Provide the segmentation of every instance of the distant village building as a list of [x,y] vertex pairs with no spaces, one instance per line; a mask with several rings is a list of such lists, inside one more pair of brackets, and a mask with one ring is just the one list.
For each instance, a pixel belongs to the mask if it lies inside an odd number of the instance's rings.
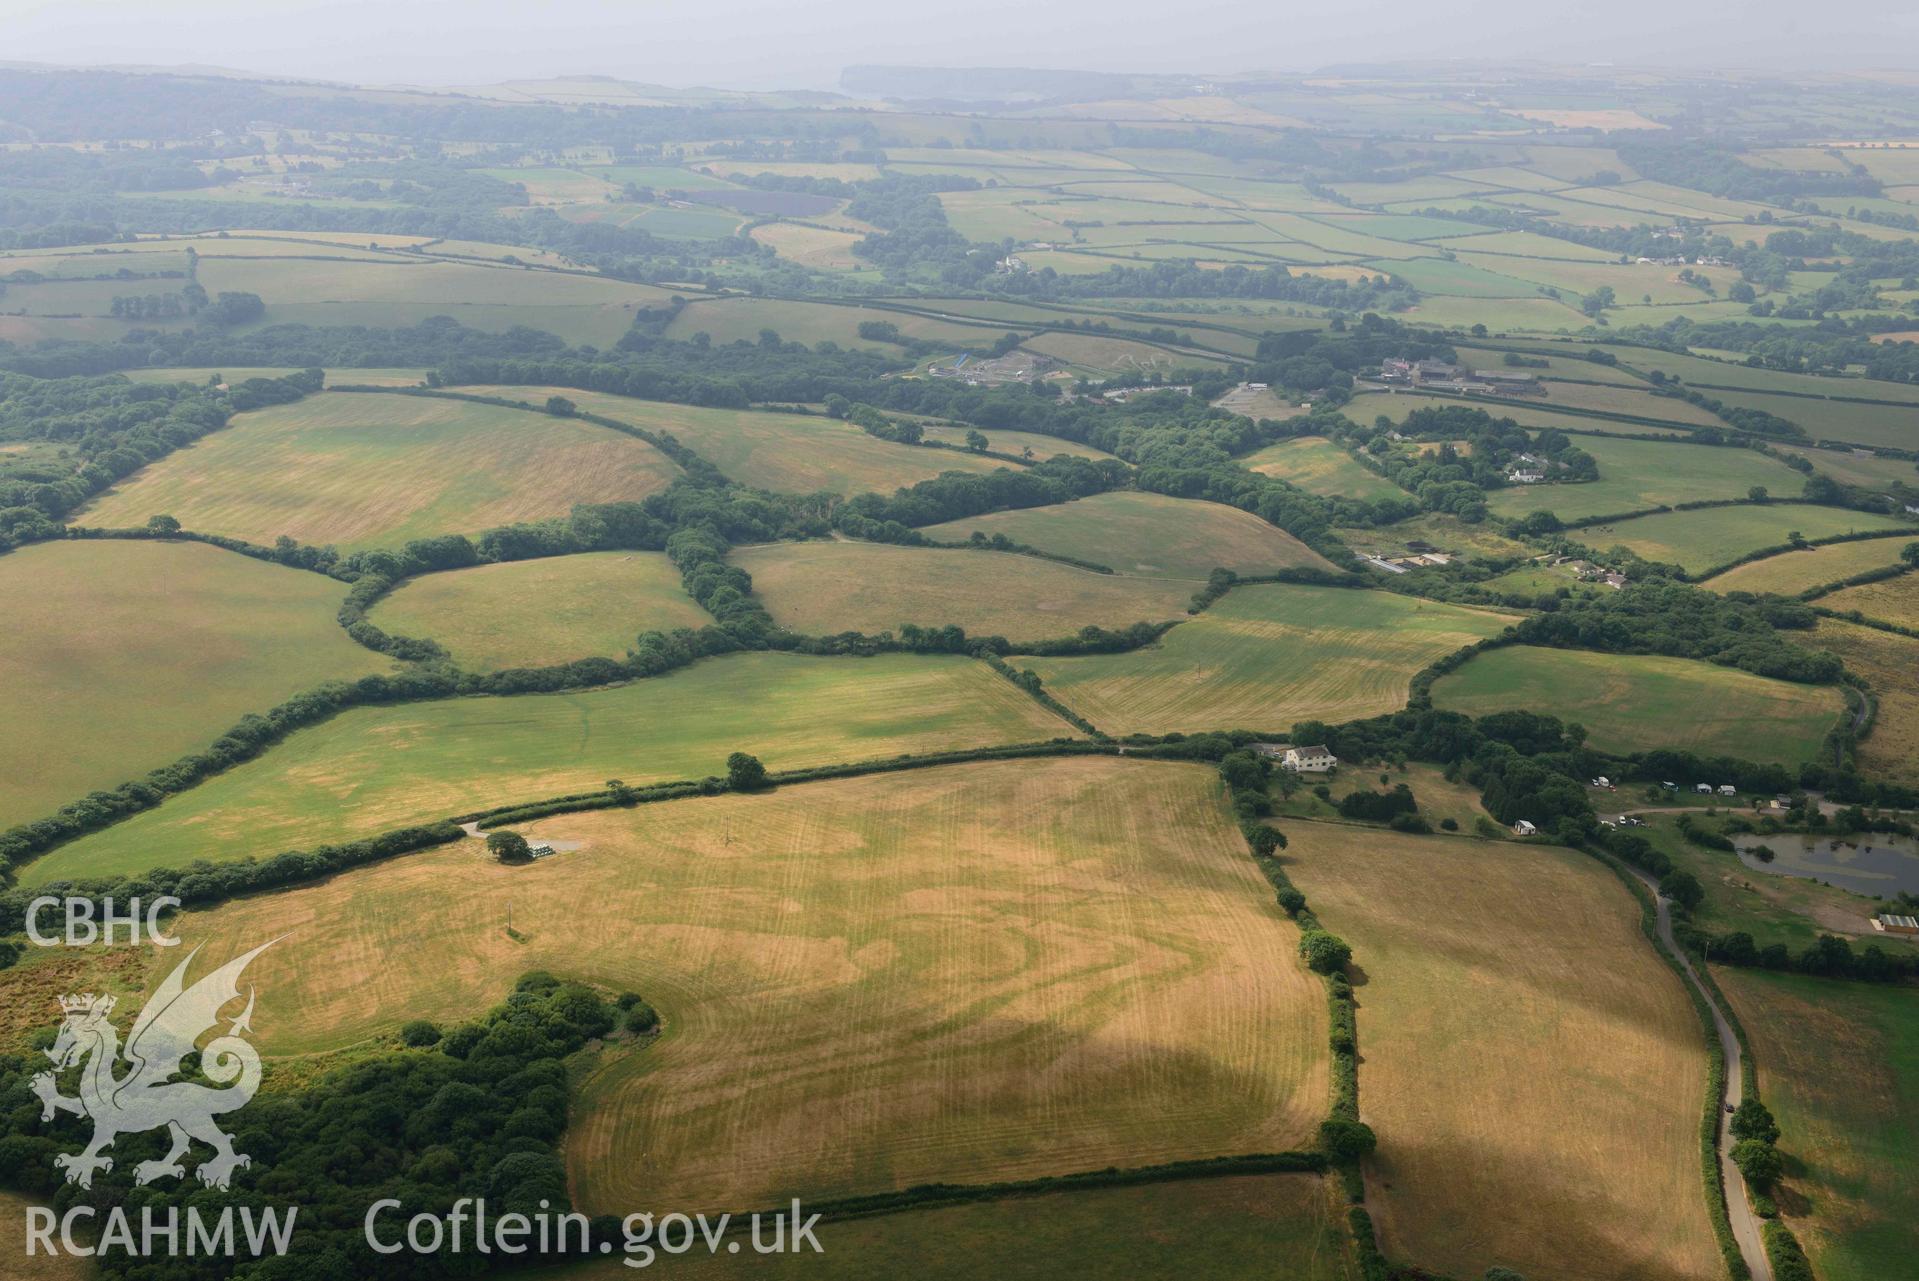
[[1919,935],[1919,919],[1909,915],[1882,913],[1873,920],[1874,928],[1882,932],[1906,935]]
[[1337,759],[1323,744],[1290,748],[1286,751],[1281,761],[1282,768],[1297,773],[1325,773],[1334,770],[1338,763]]
[[1513,830],[1516,835],[1523,836],[1532,836],[1537,834],[1538,830],[1534,824],[1527,820],[1521,819],[1513,824]]
[[1734,785],[1726,784],[1718,787],[1718,794],[1722,796],[1737,796],[1737,789]]
[[1489,385],[1496,394],[1545,396],[1547,390],[1535,375],[1501,370],[1473,370],[1473,378],[1481,383]]
[[1530,468],[1517,468],[1507,473],[1507,480],[1512,483],[1523,484],[1534,484],[1542,482],[1546,479],[1546,474],[1542,471]]

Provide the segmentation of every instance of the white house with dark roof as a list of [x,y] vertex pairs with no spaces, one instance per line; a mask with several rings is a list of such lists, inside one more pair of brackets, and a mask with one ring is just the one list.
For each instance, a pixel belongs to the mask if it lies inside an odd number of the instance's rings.
[[1323,773],[1332,771],[1338,766],[1337,758],[1323,744],[1288,748],[1281,760],[1281,768],[1297,773]]

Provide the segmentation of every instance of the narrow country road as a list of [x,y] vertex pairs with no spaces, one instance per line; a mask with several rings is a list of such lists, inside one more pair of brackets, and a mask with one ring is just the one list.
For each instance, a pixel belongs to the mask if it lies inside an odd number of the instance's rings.
[[1731,1108],[1737,1107],[1742,1097],[1742,1057],[1739,1043],[1712,992],[1700,982],[1689,956],[1677,945],[1672,932],[1669,901],[1658,893],[1656,878],[1638,869],[1627,868],[1654,893],[1657,929],[1661,941],[1678,960],[1689,983],[1702,995],[1710,1011],[1726,1064],[1724,1089],[1717,1115],[1717,1149],[1721,1180],[1734,1237],[1754,1281],[1773,1281],[1773,1274],[1764,1249],[1760,1218],[1753,1212],[1746,1197],[1743,1179],[1729,1155],[1734,1141],[1730,1132]]

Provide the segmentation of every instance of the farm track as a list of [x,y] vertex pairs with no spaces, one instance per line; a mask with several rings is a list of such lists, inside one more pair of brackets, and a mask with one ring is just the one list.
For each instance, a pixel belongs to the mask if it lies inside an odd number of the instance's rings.
[[1703,997],[1710,1012],[1725,1061],[1724,1082],[1718,1108],[1716,1144],[1720,1179],[1735,1240],[1754,1281],[1773,1281],[1773,1273],[1764,1246],[1761,1225],[1744,1192],[1743,1178],[1732,1159],[1731,1113],[1742,1101],[1742,1053],[1738,1040],[1714,993],[1701,982],[1690,958],[1677,946],[1672,930],[1669,900],[1659,894],[1657,879],[1635,867],[1628,870],[1652,891],[1656,905],[1657,930],[1662,944],[1676,958],[1687,982]]

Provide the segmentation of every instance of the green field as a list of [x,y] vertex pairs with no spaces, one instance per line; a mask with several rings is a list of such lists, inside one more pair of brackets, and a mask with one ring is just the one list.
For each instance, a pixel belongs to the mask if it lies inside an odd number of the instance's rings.
[[[1712,395],[1731,405],[1760,409],[1799,425],[1812,441],[1838,441],[1865,446],[1888,446],[1908,450],[1919,448],[1919,405],[1868,404],[1835,400],[1819,400],[1749,391],[1712,391]],[[1855,392],[1846,384],[1846,394],[1870,395],[1862,380]]]
[[1907,783],[1919,782],[1919,639],[1830,619],[1821,619],[1808,644],[1837,654],[1852,672],[1864,676],[1870,684],[1876,708],[1870,734],[1860,742],[1858,752],[1862,768]]
[[1740,565],[1706,581],[1703,586],[1719,592],[1741,591],[1792,595],[1899,562],[1901,550],[1919,534],[1876,539],[1863,539],[1789,551]]
[[590,656],[622,657],[642,631],[701,627],[714,621],[681,587],[679,575],[663,553],[603,552],[485,565],[427,575],[408,582],[377,603],[369,619],[391,633],[439,641],[460,665],[473,670],[552,665]]
[[970,324],[905,313],[888,309],[826,303],[765,299],[732,298],[694,301],[680,311],[666,330],[666,337],[685,342],[704,331],[714,345],[760,342],[762,331],[772,329],[785,341],[814,345],[829,340],[845,347],[899,354],[901,349],[894,343],[863,339],[857,330],[863,322],[893,323],[904,336],[952,344],[962,348],[989,348],[1010,326],[994,323]]
[[615,1213],[654,1203],[708,1211],[895,1189],[930,1181],[981,1182],[1221,1154],[1292,1150],[1308,1144],[1327,1104],[1326,1003],[1318,981],[1293,959],[1298,930],[1273,903],[1207,766],[1100,758],[975,763],[570,815],[527,826],[528,837],[572,845],[532,866],[501,866],[471,840],[186,917],[181,938],[227,955],[259,937],[283,940],[258,962],[262,1050],[292,1056],[348,1046],[422,1016],[449,1025],[500,999],[529,968],[643,992],[662,1014],[664,1034],[644,1048],[614,1047],[581,1065],[564,1148],[576,1205]]
[[332,679],[349,679],[390,669],[390,661],[354,643],[333,619],[346,587],[319,575],[285,568],[199,544],[100,540],[37,544],[0,556],[0,604],[10,622],[0,638],[0,718],[13,727],[0,746],[0,829],[42,817],[93,790],[111,788],[207,746],[245,714],[262,712],[300,691]]
[[1057,505],[993,513],[926,527],[921,532],[937,541],[965,541],[976,530],[990,537],[998,534],[1052,553],[1103,565],[1124,574],[1204,581],[1213,568],[1224,567],[1246,576],[1299,565],[1330,567],[1325,559],[1288,534],[1250,514],[1223,505],[1135,491],[1115,491]]
[[752,576],[755,593],[781,625],[806,634],[830,635],[849,630],[897,633],[903,623],[931,626],[957,625],[973,636],[999,635],[1021,643],[1067,637],[1087,626],[1117,627],[1184,616],[1194,585],[1174,579],[1102,574],[1030,556],[970,550],[952,551],[841,541],[774,544],[737,550],[729,559]]
[[1664,442],[1584,437],[1575,443],[1598,462],[1599,479],[1585,483],[1513,485],[1490,494],[1487,506],[1494,515],[1514,518],[1545,509],[1570,522],[1685,502],[1745,498],[1753,486],[1766,488],[1773,497],[1795,497],[1802,492],[1805,478],[1782,463],[1751,450]]
[[[1496,418],[1509,418],[1521,425],[1533,429],[1551,427],[1575,432],[1682,436],[1688,433],[1680,426],[1664,427],[1557,412],[1551,408],[1550,398],[1504,401],[1468,400],[1463,397],[1412,392],[1393,391],[1387,392],[1361,392],[1344,407],[1343,412],[1354,421],[1369,423],[1381,415],[1401,424],[1414,409],[1459,406],[1481,409]],[[1680,420],[1667,414],[1667,420],[1677,424]]]
[[[289,367],[235,367],[219,368],[203,367],[199,368],[143,368],[121,371],[123,376],[136,383],[186,382],[205,385],[214,374],[230,384],[252,378],[277,378],[298,371]],[[337,368],[328,372],[328,383],[403,387],[418,386],[424,384],[428,370],[419,369],[380,368]]]
[[1719,969],[1714,972],[1751,1036],[1762,1096],[1780,1123],[1789,1170],[1780,1204],[1823,1281],[1878,1281],[1905,1272],[1919,1252],[1919,1222],[1910,1211],[1919,1200],[1919,1009],[1910,990],[1748,970]]
[[669,675],[586,692],[459,699],[349,710],[133,819],[73,842],[28,866],[31,881],[137,873],[154,867],[270,856],[289,848],[346,840],[455,813],[597,788],[614,776],[633,784],[719,774],[729,752],[748,749],[776,769],[1058,737],[1072,730],[986,666],[968,659],[898,655],[840,659],[754,653],[709,660]]
[[1386,1255],[1457,1277],[1479,1277],[1493,1264],[1560,1281],[1616,1281],[1624,1277],[1711,1281],[1724,1277],[1702,1193],[1698,1135],[1708,1067],[1700,1023],[1676,976],[1663,965],[1641,934],[1638,905],[1604,865],[1573,851],[1290,821],[1283,862],[1324,925],[1353,945],[1361,1112],[1380,1140],[1367,1165],[1368,1202]]
[[1760,549],[1787,544],[1794,530],[1810,541],[1848,534],[1909,529],[1915,522],[1827,506],[1770,503],[1657,513],[1608,524],[1583,527],[1575,532],[1578,541],[1602,551],[1621,546],[1647,560],[1675,564],[1697,576]]
[[134,474],[76,515],[76,524],[106,527],[139,526],[154,514],[173,514],[186,528],[270,545],[282,534],[308,544],[358,549],[450,533],[475,533],[497,525],[564,515],[577,503],[635,500],[665,488],[680,469],[650,445],[601,427],[503,407],[397,394],[322,393],[297,402],[238,416],[230,426]]
[[1023,660],[1018,665],[1036,670],[1053,695],[1107,733],[1160,733],[1232,728],[1284,731],[1300,720],[1320,719],[1335,723],[1396,710],[1405,704],[1412,675],[1436,658],[1503,630],[1510,617],[1381,592],[1279,584],[1236,588],[1197,618],[1176,627],[1152,648],[1121,654]]
[[[1515,708],[1546,713],[1587,726],[1594,747],[1620,753],[1666,748],[1790,764],[1810,760],[1843,711],[1843,699],[1836,689],[1773,680],[1695,660],[1649,655],[1620,655],[1511,645],[1481,654],[1434,683],[1434,705],[1476,716]],[[1752,733],[1758,723],[1767,727],[1763,737]]]
[[1242,465],[1256,472],[1277,477],[1314,493],[1365,500],[1407,497],[1406,491],[1359,462],[1343,448],[1323,437],[1301,437],[1271,445],[1241,460]]
[[1428,512],[1386,526],[1337,528],[1333,531],[1352,548],[1382,555],[1405,555],[1413,551],[1409,544],[1417,542],[1457,555],[1494,559],[1537,555],[1532,547],[1509,537],[1487,523],[1470,524],[1450,514]]
[[[979,432],[988,438],[987,449],[1041,461],[1059,454],[1098,459],[1112,456],[1093,446],[1038,433],[993,429]],[[928,422],[922,424],[925,438],[964,448],[968,434],[979,429],[965,425]]]
[[[1091,1274],[1114,1281],[1141,1281],[1176,1276],[1225,1281],[1353,1281],[1360,1275],[1348,1256],[1344,1229],[1321,1179],[1312,1176],[1280,1175],[1180,1182],[1018,1198],[831,1223],[816,1230],[824,1255],[661,1255],[649,1273],[705,1281],[891,1281],[909,1275],[924,1281],[977,1281],[986,1265],[998,1281],[1051,1281],[1065,1273]],[[614,1281],[633,1273],[617,1262],[596,1262],[536,1275],[544,1281]]]
[[667,303],[669,291],[601,276],[397,255],[388,261],[367,262],[351,259],[334,250],[321,257],[205,258],[197,279],[210,295],[223,291],[254,292],[266,302],[265,324],[358,325],[381,326],[412,325],[433,315],[447,315],[470,327],[499,332],[520,324],[553,333],[569,342],[611,347],[631,326],[637,311]]
[[864,492],[889,493],[947,471],[988,472],[1010,464],[957,450],[921,448],[882,440],[840,420],[806,415],[694,407],[560,387],[476,386],[463,390],[540,404],[550,395],[564,395],[582,409],[658,433],[671,435],[741,484],[788,493],[832,492],[847,496]]

